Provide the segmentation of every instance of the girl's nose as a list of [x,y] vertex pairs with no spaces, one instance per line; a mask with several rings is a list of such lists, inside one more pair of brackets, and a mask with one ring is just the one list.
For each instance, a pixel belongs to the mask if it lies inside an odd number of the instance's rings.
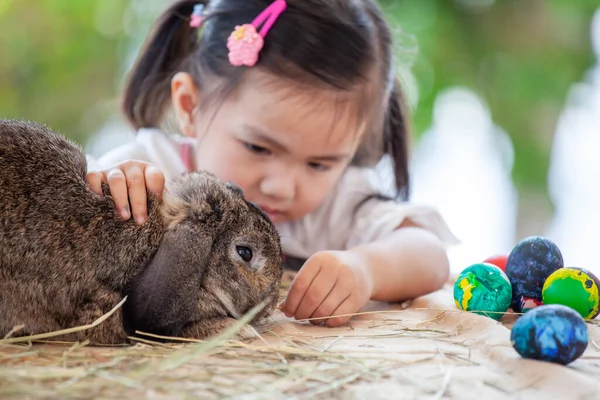
[[261,182],[260,189],[263,195],[270,197],[279,201],[290,201],[295,198],[296,190],[295,179],[291,174],[280,171],[265,175]]

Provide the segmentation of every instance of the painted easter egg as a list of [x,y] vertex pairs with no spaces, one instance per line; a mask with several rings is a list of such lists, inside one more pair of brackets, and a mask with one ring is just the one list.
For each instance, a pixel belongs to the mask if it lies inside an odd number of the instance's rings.
[[588,330],[584,319],[575,311],[569,307],[557,304],[543,305],[530,311],[519,318],[515,323],[511,331],[511,341],[514,348],[522,357],[526,358],[552,362],[567,365],[581,356],[588,345]]
[[503,271],[507,270],[506,269],[506,264],[508,256],[509,255],[498,255],[490,257],[487,258],[482,262],[492,264],[498,267]]
[[580,314],[585,319],[594,319],[599,313],[599,302],[600,282],[594,274],[584,269],[575,267],[565,267],[554,272],[547,278],[542,290],[542,298],[544,304],[561,304],[572,308]]
[[463,270],[457,278],[454,285],[454,296],[455,302],[458,308],[466,311],[472,311],[481,315],[486,315],[494,319],[499,320],[510,306],[512,295],[512,291],[511,286],[507,277],[501,269],[494,265],[485,263],[479,263],[470,266]]
[[563,258],[559,248],[555,243],[546,238],[538,236],[532,236],[524,239],[517,244],[510,253],[508,257],[505,271],[511,283],[513,292],[511,306],[514,311],[519,312],[525,312],[542,304],[542,288],[548,276],[558,269],[564,266]]

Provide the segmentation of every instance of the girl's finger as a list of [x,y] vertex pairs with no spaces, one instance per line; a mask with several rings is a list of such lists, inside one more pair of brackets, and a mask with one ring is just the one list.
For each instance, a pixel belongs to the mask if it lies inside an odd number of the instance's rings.
[[320,270],[320,266],[309,259],[304,266],[303,266],[295,277],[292,283],[282,306],[282,310],[287,317],[291,317],[295,315],[302,299]]
[[125,175],[119,168],[110,169],[106,174],[106,178],[115,207],[121,216],[126,220],[130,218],[128,192]]
[[323,317],[329,317],[334,315],[335,311],[351,294],[349,288],[343,284],[343,281],[337,280],[334,286],[326,298],[315,310],[309,318],[321,318],[309,321],[313,324],[318,325],[327,322],[328,319]]
[[[309,318],[313,315],[326,299],[328,299],[332,291],[337,285],[339,281],[336,275],[330,271],[334,268],[322,268],[316,278],[312,281],[311,285],[303,297],[294,315],[295,318],[301,320]],[[341,303],[342,298],[331,311]],[[315,321],[316,324],[323,322],[323,321]]]
[[128,192],[129,202],[132,215],[138,224],[142,224],[147,218],[147,198],[145,176],[143,169],[138,165],[124,166],[124,170]]
[[[357,307],[356,301],[354,297],[351,293],[330,315],[340,315],[340,317],[336,317],[330,318],[325,321],[325,325],[328,327],[337,327],[342,325],[346,323],[352,316],[347,314],[352,314],[357,312],[360,307]],[[348,316],[342,316],[346,315]]]
[[150,166],[145,169],[145,178],[146,186],[149,192],[153,193],[161,199],[165,183],[165,177],[162,171],[160,171],[156,166]]
[[89,187],[91,190],[99,195],[102,195],[102,186],[103,174],[99,171],[91,171],[86,174],[86,182]]

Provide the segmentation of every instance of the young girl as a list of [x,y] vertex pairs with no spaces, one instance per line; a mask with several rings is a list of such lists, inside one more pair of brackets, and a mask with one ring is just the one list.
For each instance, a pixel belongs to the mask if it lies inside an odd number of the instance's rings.
[[[391,32],[374,0],[224,0],[208,2],[177,1],[161,15],[132,72],[124,92],[124,113],[137,131],[136,140],[90,163],[87,182],[99,194],[101,182],[106,182],[123,217],[143,223],[146,215],[146,190],[160,195],[166,182],[185,171],[208,170],[242,188],[247,199],[258,205],[273,221],[281,235],[284,254],[304,261],[281,308],[289,318],[323,318],[314,322],[336,327],[348,321],[348,316],[334,317],[356,312],[369,300],[400,301],[438,290],[448,278],[449,266],[444,245],[455,240],[436,210],[406,203],[409,190],[408,155],[409,129],[393,62]],[[369,168],[386,156],[393,164],[397,197],[389,200],[378,193],[368,179]],[[182,138],[166,135],[160,128],[168,109],[172,110]]]

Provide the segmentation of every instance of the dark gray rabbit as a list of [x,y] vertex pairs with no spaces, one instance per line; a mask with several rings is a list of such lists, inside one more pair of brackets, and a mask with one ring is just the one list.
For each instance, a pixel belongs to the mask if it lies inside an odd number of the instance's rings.
[[98,326],[89,330],[57,337],[57,340],[89,340],[94,344],[123,343],[136,330],[163,335],[204,339],[221,331],[254,306],[267,299],[268,305],[253,321],[261,321],[272,313],[276,306],[281,275],[281,250],[278,234],[269,220],[260,210],[246,200],[236,186],[222,182],[210,173],[190,173],[174,180],[162,200],[149,195],[147,222],[138,226],[132,219],[125,221],[118,215],[106,185],[103,197],[93,193],[85,183],[86,159],[80,148],[48,128],[34,123],[0,119],[0,339],[18,325],[25,325],[13,335],[29,335],[89,324],[110,310],[127,295],[128,299],[117,313]]

